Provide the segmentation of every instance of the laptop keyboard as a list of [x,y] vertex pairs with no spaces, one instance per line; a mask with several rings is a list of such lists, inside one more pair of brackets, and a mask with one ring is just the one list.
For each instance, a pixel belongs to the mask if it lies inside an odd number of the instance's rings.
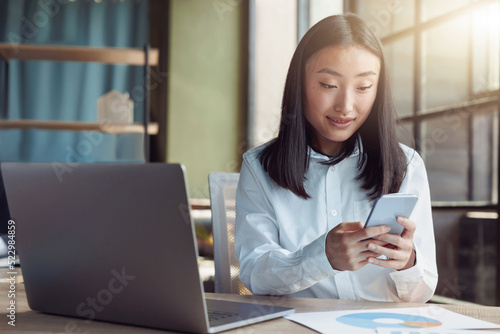
[[233,317],[238,315],[238,313],[230,312],[224,312],[218,311],[208,310],[208,313],[209,321],[215,321],[228,318]]

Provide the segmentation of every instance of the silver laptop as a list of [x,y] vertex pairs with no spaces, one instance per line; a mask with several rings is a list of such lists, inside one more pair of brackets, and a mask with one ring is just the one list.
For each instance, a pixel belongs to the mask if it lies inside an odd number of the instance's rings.
[[229,302],[205,298],[202,282],[199,275],[197,246],[188,200],[184,166],[173,164],[122,164],[2,163],[1,168],[11,216],[15,222],[17,246],[30,309],[48,313],[179,331],[199,333],[213,333],[293,313],[294,309],[272,306]]

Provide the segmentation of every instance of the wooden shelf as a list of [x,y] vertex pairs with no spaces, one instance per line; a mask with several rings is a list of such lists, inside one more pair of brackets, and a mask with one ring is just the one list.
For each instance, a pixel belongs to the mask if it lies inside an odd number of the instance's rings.
[[[143,49],[137,48],[99,48],[93,47],[61,46],[31,45],[18,44],[0,43],[0,58],[7,60],[13,59],[22,60],[36,60],[59,61],[88,62],[97,62],[111,64],[145,65],[145,54]],[[148,65],[154,66],[158,65],[159,53],[158,49],[150,49]]]
[[[144,134],[144,127],[141,123],[125,124],[111,124],[101,123],[79,122],[49,121],[31,120],[5,120],[0,122],[0,129],[28,129],[32,128],[48,130],[75,131],[98,131],[113,134]],[[158,123],[148,123],[148,135],[157,135],[159,128]]]

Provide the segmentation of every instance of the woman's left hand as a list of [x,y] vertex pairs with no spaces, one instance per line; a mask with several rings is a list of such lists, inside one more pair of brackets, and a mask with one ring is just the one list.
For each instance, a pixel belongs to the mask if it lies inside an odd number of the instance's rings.
[[386,245],[382,246],[375,243],[370,243],[366,246],[369,250],[387,257],[386,261],[378,258],[369,258],[368,262],[382,267],[395,269],[398,270],[403,270],[411,268],[415,265],[416,255],[413,246],[413,238],[416,227],[415,223],[407,218],[403,217],[398,217],[397,222],[404,227],[404,229],[401,235],[389,234],[380,235],[372,239],[374,239],[386,242]]

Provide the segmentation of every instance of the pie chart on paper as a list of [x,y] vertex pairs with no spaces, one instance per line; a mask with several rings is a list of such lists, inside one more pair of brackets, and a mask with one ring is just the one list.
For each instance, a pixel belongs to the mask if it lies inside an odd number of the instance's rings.
[[365,313],[357,313],[344,315],[337,318],[336,320],[341,323],[352,326],[362,328],[376,329],[377,328],[398,328],[403,329],[430,328],[437,327],[443,324],[439,321],[431,318],[415,315],[381,312],[380,313],[374,312],[367,312]]

